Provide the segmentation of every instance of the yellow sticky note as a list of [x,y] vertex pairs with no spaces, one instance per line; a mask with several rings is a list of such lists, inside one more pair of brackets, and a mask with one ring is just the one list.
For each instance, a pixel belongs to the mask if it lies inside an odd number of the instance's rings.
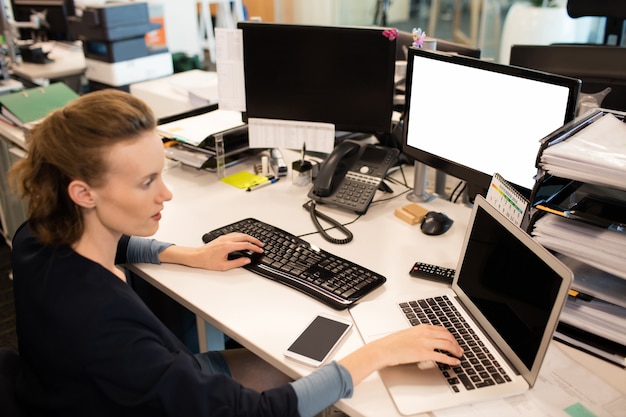
[[241,171],[234,174],[225,177],[221,179],[221,181],[237,188],[243,189],[247,189],[255,186],[269,181],[267,177],[254,174],[250,172],[246,171]]

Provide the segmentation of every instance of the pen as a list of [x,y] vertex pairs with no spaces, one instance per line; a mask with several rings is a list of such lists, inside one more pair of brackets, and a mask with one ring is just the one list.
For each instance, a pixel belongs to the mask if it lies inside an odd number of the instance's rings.
[[278,179],[280,178],[273,178],[273,179],[261,183],[247,188],[246,191],[249,192],[263,187],[274,183],[280,180]]
[[306,142],[303,141],[302,149],[301,162],[301,166],[304,161],[305,159],[306,146]]

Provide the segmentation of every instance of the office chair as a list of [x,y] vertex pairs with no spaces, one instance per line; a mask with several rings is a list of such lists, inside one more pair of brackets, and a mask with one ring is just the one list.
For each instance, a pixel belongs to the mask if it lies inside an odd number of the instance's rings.
[[604,44],[611,45],[621,46],[624,28],[624,21],[626,18],[626,1],[622,0],[568,0],[567,5],[567,12],[570,17],[575,18],[589,16],[606,17],[604,40]]
[[23,417],[26,415],[19,405],[16,398],[15,385],[17,375],[20,365],[20,360],[19,355],[16,351],[4,347],[0,347],[0,399],[0,415],[6,417]]

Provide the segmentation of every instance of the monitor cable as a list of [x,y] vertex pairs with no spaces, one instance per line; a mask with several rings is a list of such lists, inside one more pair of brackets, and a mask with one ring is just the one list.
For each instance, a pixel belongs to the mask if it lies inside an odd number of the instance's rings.
[[[303,206],[310,214],[312,220],[318,231],[324,239],[333,244],[347,244],[353,240],[353,234],[345,226],[334,219],[320,212],[316,208],[316,203],[312,200],[308,200]],[[326,230],[335,228],[341,232],[346,236],[344,239],[340,239],[330,236]],[[333,226],[327,229],[326,229],[320,224],[319,219],[322,219]]]

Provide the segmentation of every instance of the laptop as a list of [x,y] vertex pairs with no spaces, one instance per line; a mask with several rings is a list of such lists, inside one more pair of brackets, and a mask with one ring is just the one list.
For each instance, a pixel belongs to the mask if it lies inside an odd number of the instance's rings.
[[[393,332],[434,318],[436,324],[450,328],[460,326],[461,330],[451,330],[458,338],[464,334],[472,340],[463,343],[464,357],[460,367],[450,367],[430,361],[386,368],[378,371],[400,414],[408,415],[520,394],[531,388],[535,382],[555,329],[573,277],[572,272],[552,254],[509,220],[481,196],[477,196],[474,205],[453,282],[451,287],[407,296],[401,300],[377,300],[359,303],[350,310],[355,326],[366,343]],[[447,313],[453,315],[452,319],[443,318]]]

